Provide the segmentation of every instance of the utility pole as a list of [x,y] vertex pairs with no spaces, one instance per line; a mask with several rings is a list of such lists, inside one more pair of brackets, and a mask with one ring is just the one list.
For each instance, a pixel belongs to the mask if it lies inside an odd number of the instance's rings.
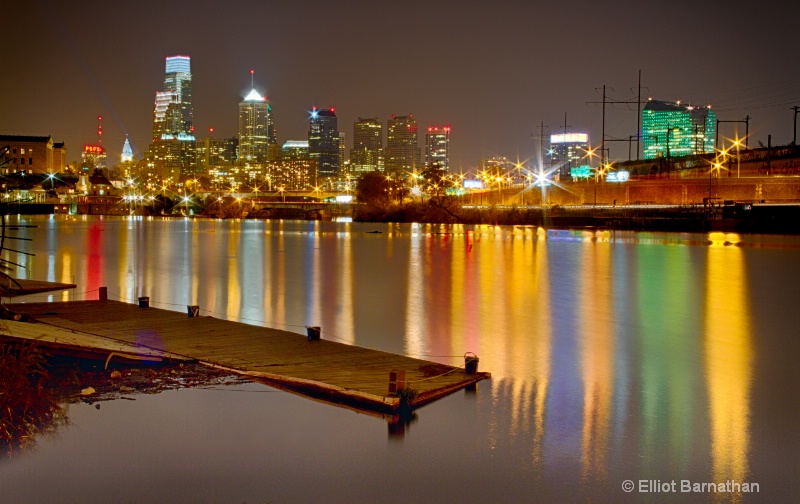
[[540,126],[540,152],[542,167],[543,169],[544,161],[544,152],[543,148],[544,136],[544,126],[543,121],[542,119]]
[[606,87],[607,86],[603,85],[603,97],[602,120],[602,126],[601,149],[601,167],[605,165],[605,116],[606,94]]
[[[638,72],[638,87],[637,110],[637,132],[636,136],[637,140],[637,162],[639,159],[640,146],[641,132],[641,68]],[[629,162],[630,160],[630,143],[629,145]]]
[[796,105],[797,106],[791,107],[794,112],[794,125],[793,138],[792,145],[796,146],[797,128],[797,120],[798,110],[800,110],[800,107]]
[[[715,150],[718,149],[719,129],[719,124],[724,123],[745,123],[746,128],[745,137],[745,148],[748,149],[749,125],[749,121],[751,117],[748,115],[742,120],[716,120],[715,140],[714,147],[715,145]],[[737,136],[738,138],[738,131]]]
[[[631,92],[638,92],[635,99],[637,106],[637,124],[636,135],[630,135],[624,138],[616,138],[606,135],[605,130],[606,108],[609,104],[613,109],[618,105],[624,105],[628,110],[632,110],[633,98],[626,100],[620,100],[609,97],[606,93],[606,85],[602,86],[603,97],[601,101],[596,101],[586,102],[586,104],[602,105],[602,124],[601,153],[601,165],[605,165],[606,161],[610,156],[605,157],[605,142],[629,142],[629,152],[632,148],[632,143],[635,137],[637,148],[636,160],[640,159],[641,125],[641,107],[642,103],[641,96],[641,70],[639,70],[638,77],[638,91],[631,88]],[[600,88],[596,87],[594,92],[600,92]],[[612,93],[615,91],[611,88]],[[631,157],[629,153],[629,161]]]
[[749,138],[749,123],[750,117],[748,114],[745,118],[746,131],[745,132],[745,148],[749,150],[749,144],[748,146]]

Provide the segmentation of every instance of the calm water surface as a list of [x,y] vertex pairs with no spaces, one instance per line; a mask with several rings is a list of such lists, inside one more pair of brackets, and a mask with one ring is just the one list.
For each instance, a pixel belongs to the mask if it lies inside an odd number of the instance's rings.
[[[797,501],[800,497],[800,370],[800,237],[569,231],[483,226],[405,225],[285,221],[208,221],[79,217],[19,217],[15,221],[39,226],[23,232],[35,257],[19,256],[19,277],[76,283],[79,288],[57,295],[26,298],[30,301],[96,299],[99,286],[107,286],[110,298],[132,301],[146,294],[154,306],[185,312],[185,305],[198,304],[203,314],[304,333],[304,325],[321,325],[324,338],[460,365],[467,350],[480,356],[480,369],[494,374],[474,392],[460,392],[420,409],[402,434],[391,434],[387,421],[254,384],[216,389],[190,389],[103,403],[99,410],[84,404],[68,405],[69,426],[38,440],[38,447],[0,462],[0,502],[444,502]],[[758,484],[758,493],[680,493],[682,482]],[[655,492],[673,482],[678,493]],[[622,491],[625,479],[634,481],[633,492]]]

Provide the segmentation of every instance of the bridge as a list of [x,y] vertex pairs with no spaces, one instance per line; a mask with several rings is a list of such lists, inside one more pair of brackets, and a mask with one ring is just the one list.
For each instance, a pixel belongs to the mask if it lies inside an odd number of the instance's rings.
[[258,197],[250,199],[251,207],[251,213],[258,217],[267,218],[276,218],[295,219],[318,220],[330,218],[336,216],[352,216],[352,205],[347,203],[340,203],[320,200],[304,196],[288,196],[284,198],[266,197]]

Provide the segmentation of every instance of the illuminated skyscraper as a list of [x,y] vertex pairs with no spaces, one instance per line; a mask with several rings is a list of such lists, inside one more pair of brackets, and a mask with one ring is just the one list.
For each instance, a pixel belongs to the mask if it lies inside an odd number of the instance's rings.
[[351,174],[356,177],[363,173],[375,171],[384,172],[383,130],[383,126],[377,117],[371,118],[363,118],[359,117],[354,126],[353,147],[350,152],[350,166]]
[[[190,58],[186,56],[173,56],[166,58],[166,70],[162,95],[169,95],[169,101],[165,110],[165,115],[173,127],[163,132],[175,135],[182,133],[189,135],[193,135],[192,79],[190,68]],[[166,96],[161,97],[162,105],[166,100]],[[171,107],[175,110],[171,112],[167,110]]]
[[403,116],[392,115],[387,123],[387,142],[385,158],[385,167],[387,172],[392,174],[407,173],[412,173],[421,168],[420,163],[421,152],[418,143],[418,127],[413,115]]
[[156,92],[153,126],[153,141],[147,153],[147,159],[153,162],[154,169],[159,178],[172,178],[176,181],[179,176],[192,173],[196,169],[195,156],[195,142],[193,120],[192,93],[192,78],[190,70],[190,58],[185,56],[166,57],[166,69],[163,91]]
[[571,170],[583,165],[590,165],[591,159],[585,158],[589,149],[588,134],[584,133],[565,133],[563,134],[553,134],[550,139],[551,147],[550,153],[551,159],[551,164],[554,168],[558,167],[559,180],[569,180],[571,176]]
[[308,134],[309,148],[309,153],[312,158],[318,160],[318,177],[338,177],[340,170],[340,140],[334,108],[318,110],[314,107],[311,114]]
[[449,138],[451,129],[448,125],[444,127],[428,127],[426,135],[426,151],[425,160],[426,168],[430,168],[449,171]]
[[268,159],[269,127],[269,113],[267,99],[260,94],[253,88],[239,105],[239,159],[246,162],[257,163],[265,163]]
[[659,157],[676,157],[713,152],[716,132],[716,116],[709,106],[702,107],[688,106],[684,105],[679,102],[669,102],[650,99],[642,111],[642,126],[643,158],[648,159]]

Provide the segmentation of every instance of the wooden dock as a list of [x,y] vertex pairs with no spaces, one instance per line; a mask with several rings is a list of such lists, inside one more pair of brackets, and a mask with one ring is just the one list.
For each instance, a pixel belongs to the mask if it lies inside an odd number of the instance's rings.
[[389,392],[390,372],[397,370],[405,372],[406,389],[415,391],[417,395],[408,401],[408,407],[415,408],[490,377],[489,373],[466,374],[465,369],[399,355],[321,339],[309,341],[306,335],[208,317],[190,317],[183,313],[107,300],[10,304],[14,312],[24,314],[28,322],[1,321],[0,334],[8,338],[27,340],[97,353],[115,353],[120,356],[141,355],[144,360],[171,359],[193,360],[255,378],[280,388],[343,405],[376,412],[394,412],[402,406],[400,397]]

